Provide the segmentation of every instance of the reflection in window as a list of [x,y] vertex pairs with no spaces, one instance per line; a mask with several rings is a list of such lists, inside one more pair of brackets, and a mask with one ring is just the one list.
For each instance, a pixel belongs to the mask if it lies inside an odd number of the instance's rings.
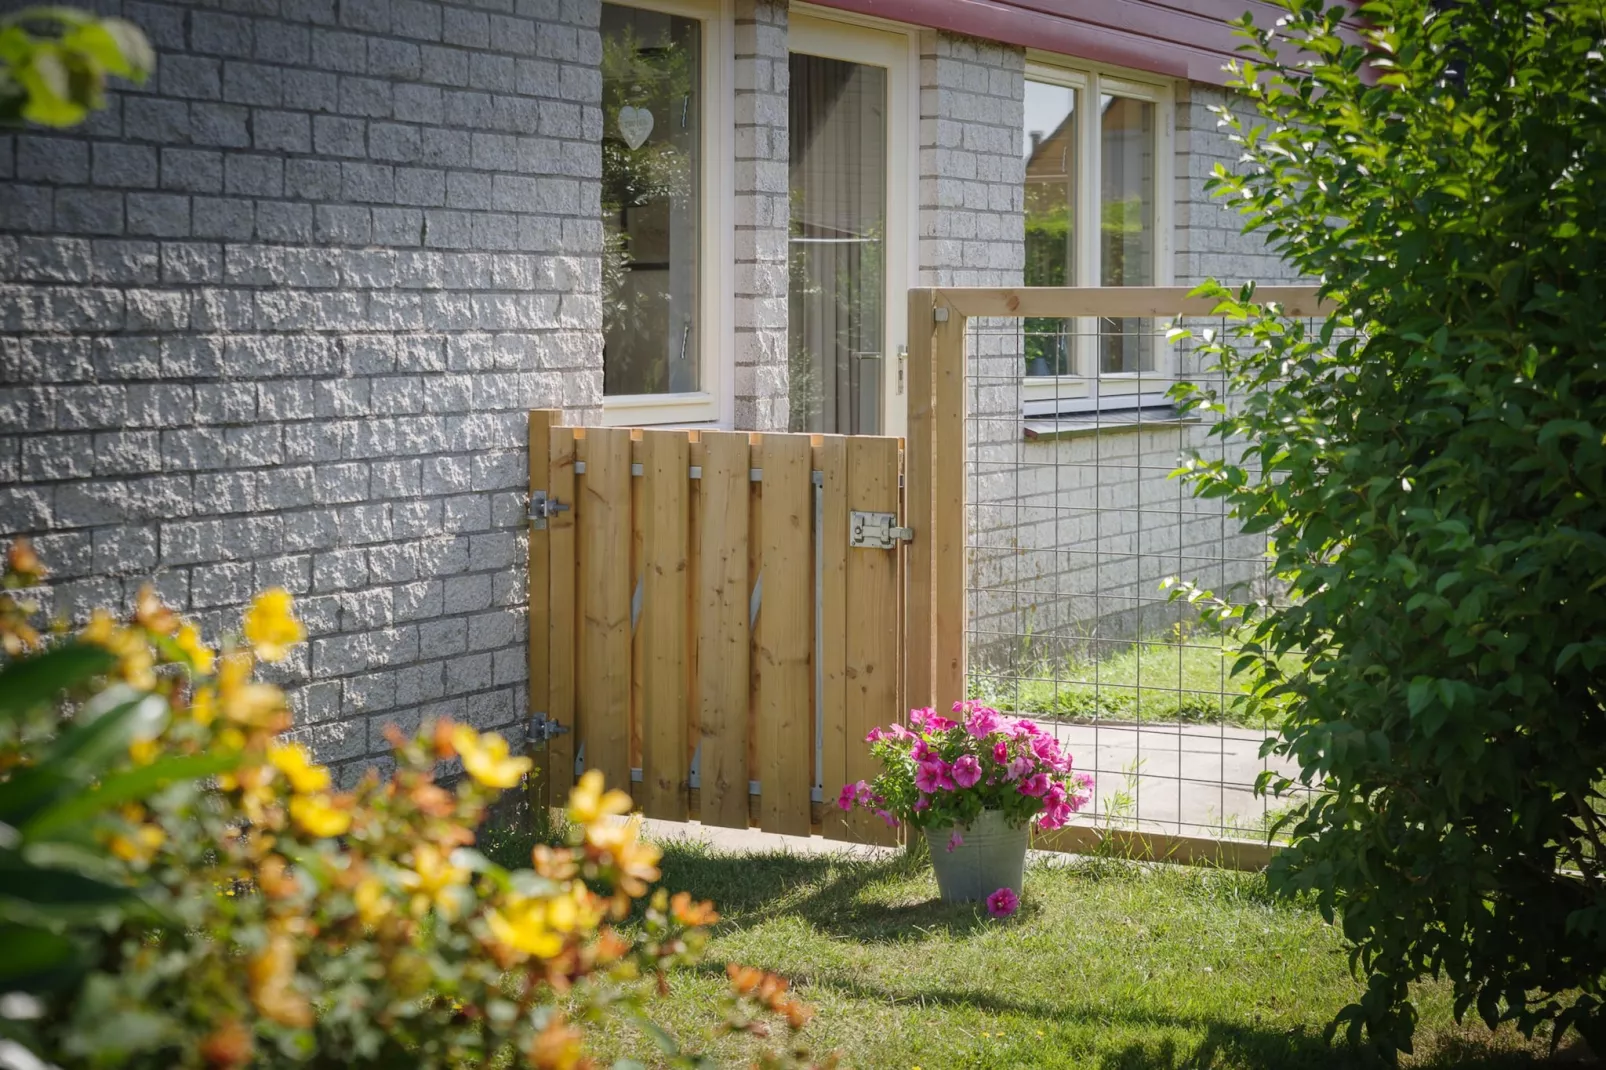
[[604,395],[628,395],[688,392],[699,389],[698,331],[700,208],[701,39],[698,21],[604,2],[601,13],[603,125],[602,159]]
[[[1023,148],[1025,159],[1025,286],[1066,286],[1075,284],[1075,195],[1077,162],[1076,89],[1029,81],[1025,82],[1025,120]],[[1076,374],[1069,320],[1029,317],[1024,321],[1026,374],[1036,376]]]
[[[1101,285],[1110,286],[1152,285],[1155,280],[1155,104],[1126,97],[1101,96],[1099,203]],[[1153,371],[1154,338],[1141,319],[1103,319],[1100,326],[1100,371],[1106,373]]]

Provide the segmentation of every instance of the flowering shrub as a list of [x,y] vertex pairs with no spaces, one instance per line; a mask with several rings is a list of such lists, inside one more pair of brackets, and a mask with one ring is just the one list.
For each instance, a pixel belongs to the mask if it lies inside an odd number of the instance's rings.
[[974,702],[955,703],[953,718],[937,715],[929,708],[910,711],[910,728],[899,725],[873,729],[865,739],[885,769],[872,781],[844,785],[836,804],[845,812],[856,806],[871,810],[891,826],[904,822],[920,828],[970,824],[985,810],[1002,811],[1014,826],[1035,820],[1039,828],[1060,828],[1091,799],[1093,779],[1072,769],[1072,757],[1062,750],[1057,739],[1029,719],[1014,719]]
[[[282,659],[304,634],[285,591],[267,591],[246,614],[241,635],[215,648],[147,591],[127,621],[99,611],[79,634],[44,643],[18,601],[0,595],[0,907],[0,943],[25,955],[0,955],[0,991],[21,994],[0,1017],[0,1039],[20,1041],[59,1067],[197,1068],[265,1066],[586,1068],[584,1025],[608,1014],[633,1019],[673,1068],[708,1065],[642,1016],[671,966],[694,960],[716,915],[710,904],[649,888],[658,878],[659,849],[638,839],[639,821],[620,821],[631,800],[587,772],[568,801],[568,845],[534,849],[531,869],[505,870],[474,850],[475,830],[499,793],[518,784],[532,764],[500,739],[448,721],[429,722],[410,735],[391,729],[397,767],[388,781],[371,772],[346,791],[300,745],[279,738],[290,722],[282,692],[252,678],[258,661]],[[794,1034],[811,1016],[777,978],[741,970],[734,975],[724,1028],[763,1035],[775,1016]],[[25,549],[13,548],[6,587],[36,582],[43,571]],[[435,782],[437,763],[460,759],[465,774],[453,788]],[[800,1067],[807,1057],[797,1049],[762,1059],[766,1066]],[[640,905],[640,918],[626,929],[617,925]]]

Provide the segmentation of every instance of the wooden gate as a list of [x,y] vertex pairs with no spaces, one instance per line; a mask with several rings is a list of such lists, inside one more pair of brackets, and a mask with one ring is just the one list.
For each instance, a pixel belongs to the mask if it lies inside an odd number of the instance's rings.
[[899,720],[905,708],[901,674],[903,520],[900,439],[877,437],[561,426],[559,412],[542,410],[530,414],[530,741],[539,769],[533,803],[560,803],[580,770],[601,769],[610,785],[625,787],[649,817],[804,835],[816,830],[834,838],[893,843],[891,831],[862,813],[843,815],[831,804],[842,784],[874,775],[864,737],[871,727]]

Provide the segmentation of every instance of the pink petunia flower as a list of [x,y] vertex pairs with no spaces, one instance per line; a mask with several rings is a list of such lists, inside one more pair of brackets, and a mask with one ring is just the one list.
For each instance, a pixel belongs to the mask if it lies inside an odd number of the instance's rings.
[[924,730],[933,714],[932,707],[911,709],[908,722],[917,730]]
[[1046,794],[1050,787],[1050,779],[1046,774],[1039,772],[1027,777],[1019,786],[1020,793],[1029,796],[1040,797]]
[[931,804],[931,799],[929,795],[922,793],[918,795],[913,808],[915,812],[920,812],[929,808]]
[[959,831],[955,830],[951,834],[948,840],[946,848],[947,852],[951,853],[958,847],[963,845],[964,841],[963,837]]
[[1013,890],[1007,887],[1002,887],[987,897],[986,902],[989,913],[994,917],[999,918],[1009,917],[1015,913],[1019,905],[1019,898]]
[[965,722],[965,728],[972,737],[979,740],[984,739],[1000,729],[1002,720],[998,712],[989,708],[984,707],[972,711]]
[[897,827],[899,823],[898,817],[885,810],[877,810],[876,815],[882,819],[888,827]]
[[851,783],[843,786],[839,795],[836,805],[841,811],[847,811],[852,808],[859,789],[865,783],[861,781],[856,784]]
[[1029,756],[1022,755],[1017,757],[1010,762],[1007,771],[1008,780],[1019,780],[1034,770],[1036,766],[1035,760]]
[[979,761],[974,756],[966,754],[960,757],[952,765],[951,774],[954,781],[961,788],[971,788],[981,778],[982,772]]
[[915,772],[915,781],[917,789],[922,792],[931,793],[950,789],[944,788],[944,782],[947,778],[946,770],[940,761],[934,759],[919,763]]
[[1008,746],[1008,742],[1004,740],[1000,740],[994,744],[992,753],[994,761],[1001,765],[1008,763],[1009,759]]

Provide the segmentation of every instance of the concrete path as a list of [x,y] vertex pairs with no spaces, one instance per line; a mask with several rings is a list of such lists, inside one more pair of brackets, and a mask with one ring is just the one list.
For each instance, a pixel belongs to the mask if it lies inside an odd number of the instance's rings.
[[[1095,777],[1095,804],[1082,814],[1083,822],[1174,834],[1257,838],[1264,828],[1266,812],[1287,805],[1286,801],[1255,797],[1252,786],[1263,767],[1294,771],[1288,763],[1258,756],[1264,733],[1226,726],[1158,724],[1055,725],[1056,735],[1075,758],[1075,767]],[[876,857],[890,849],[811,837],[784,836],[755,829],[737,830],[686,822],[646,821],[647,833],[656,840],[685,839],[705,843],[721,851],[786,851],[797,854],[844,853]],[[825,795],[832,800],[839,785],[826,785]]]

